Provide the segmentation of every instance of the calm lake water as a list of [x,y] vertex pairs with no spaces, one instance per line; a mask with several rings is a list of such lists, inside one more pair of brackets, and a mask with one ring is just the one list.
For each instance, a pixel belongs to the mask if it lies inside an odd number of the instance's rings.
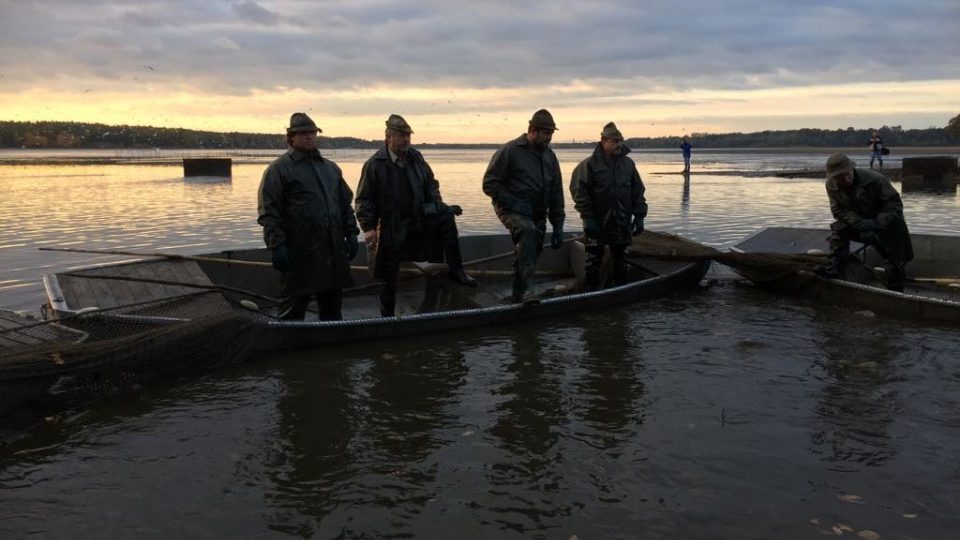
[[[834,527],[846,536],[868,528],[887,538],[953,538],[959,527],[960,457],[960,330],[888,320],[765,294],[722,273],[711,288],[601,313],[413,340],[371,343],[265,357],[207,374],[145,387],[139,394],[96,404],[0,447],[0,537],[274,537],[657,538],[818,538]],[[248,153],[233,166],[233,182],[184,181],[180,165],[0,165],[0,308],[36,310],[43,301],[42,273],[121,260],[117,257],[37,251],[50,246],[192,253],[262,245],[256,218],[256,189],[270,152]],[[651,207],[647,225],[723,248],[765,226],[825,226],[830,220],[822,179],[727,176],[726,171],[821,168],[827,153],[696,152],[689,184],[679,174],[679,153],[635,152]],[[479,188],[490,150],[430,150],[425,153],[440,180],[445,200],[465,207],[459,225],[464,234],[503,230]],[[908,193],[902,197],[912,231],[960,235],[958,196]],[[328,151],[355,189],[362,163],[371,151]],[[567,177],[587,150],[560,150],[561,167]],[[580,222],[568,204],[568,230]],[[151,153],[130,153],[131,160],[157,157]]]

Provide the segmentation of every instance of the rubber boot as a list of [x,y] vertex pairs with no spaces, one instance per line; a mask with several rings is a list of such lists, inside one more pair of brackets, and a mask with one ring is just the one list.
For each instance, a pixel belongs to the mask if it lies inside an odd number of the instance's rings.
[[445,256],[449,269],[449,275],[450,279],[462,285],[469,287],[476,287],[477,283],[475,279],[467,274],[464,269],[462,263],[462,257],[460,249],[459,242],[455,242],[445,246]]

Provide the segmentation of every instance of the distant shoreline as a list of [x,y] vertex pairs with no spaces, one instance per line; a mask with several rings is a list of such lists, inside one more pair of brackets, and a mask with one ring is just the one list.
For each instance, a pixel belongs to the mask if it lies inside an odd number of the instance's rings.
[[[274,149],[227,149],[206,151],[194,148],[166,149],[161,151],[163,155],[155,155],[149,150],[127,149],[9,149],[0,148],[0,166],[30,166],[97,165],[181,166],[183,158],[231,158],[234,164],[266,163],[282,154],[284,150]],[[868,154],[868,149],[861,147],[835,148],[807,147],[752,147],[748,148],[694,148],[694,157],[712,154],[827,154],[839,151],[855,156]],[[960,146],[933,146],[929,147],[900,147],[885,159],[892,163],[910,155],[943,155],[960,156]],[[471,145],[469,149],[454,145],[414,145],[419,149],[427,153],[433,150],[480,150],[493,152],[502,145]],[[374,152],[368,148],[341,148],[325,149],[320,152],[335,156],[342,152]],[[658,148],[633,148],[636,154],[670,154],[675,150]],[[581,146],[552,145],[556,150],[591,150]],[[785,170],[778,172],[786,174],[793,174]],[[800,175],[807,171],[793,171]],[[117,155],[104,155],[113,152]]]

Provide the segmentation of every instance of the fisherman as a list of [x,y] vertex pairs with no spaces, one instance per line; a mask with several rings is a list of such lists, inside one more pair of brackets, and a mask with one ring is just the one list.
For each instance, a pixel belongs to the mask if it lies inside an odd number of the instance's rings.
[[683,173],[690,173],[690,166],[692,151],[692,146],[689,142],[687,137],[683,135],[682,141],[680,147],[682,151],[682,155],[684,160],[684,168]]
[[818,274],[832,278],[839,277],[849,256],[849,240],[858,241],[875,248],[884,261],[888,289],[902,292],[905,279],[905,266],[913,257],[912,244],[904,217],[901,197],[884,175],[868,169],[857,168],[849,157],[841,153],[833,153],[826,162],[826,188],[830,203],[831,212],[836,220],[831,227],[829,264],[818,269]]
[[883,140],[876,131],[873,131],[872,135],[868,142],[871,152],[870,165],[870,169],[873,169],[874,160],[879,160],[879,168],[883,169]]
[[322,132],[307,114],[299,112],[292,114],[287,132],[288,151],[269,165],[263,174],[258,196],[258,222],[263,228],[266,245],[271,251],[273,267],[282,273],[283,297],[278,318],[286,320],[303,320],[312,295],[316,297],[320,320],[341,320],[342,289],[352,284],[349,261],[357,255],[359,231],[352,206],[353,194],[343,178],[340,168],[333,162],[322,157],[316,146],[317,133]]
[[375,252],[375,260],[372,266],[375,278],[385,281],[380,296],[381,315],[388,318],[395,315],[396,286],[400,261],[419,261],[442,262],[445,258],[449,268],[449,278],[462,285],[475,288],[477,282],[466,273],[463,267],[455,216],[463,214],[460,206],[445,204],[440,193],[439,182],[420,152],[410,147],[413,130],[403,117],[392,113],[386,121],[385,145],[366,161],[363,167],[356,197],[356,213],[368,247]]
[[510,232],[515,248],[513,289],[511,300],[520,303],[532,285],[537,260],[542,248],[546,231],[545,223],[548,218],[552,226],[551,248],[559,250],[563,242],[564,204],[561,173],[556,155],[548,146],[557,127],[552,116],[546,109],[540,109],[533,114],[526,133],[507,143],[493,155],[483,178],[483,190],[491,199],[498,218]]
[[584,233],[586,237],[586,286],[592,291],[600,286],[602,262],[606,246],[609,246],[614,265],[614,281],[620,281],[630,272],[624,252],[634,236],[642,233],[648,208],[644,197],[645,187],[633,160],[627,155],[631,150],[623,144],[623,136],[613,121],[604,126],[600,140],[591,156],[580,162],[573,172],[569,188],[573,200],[583,222]]

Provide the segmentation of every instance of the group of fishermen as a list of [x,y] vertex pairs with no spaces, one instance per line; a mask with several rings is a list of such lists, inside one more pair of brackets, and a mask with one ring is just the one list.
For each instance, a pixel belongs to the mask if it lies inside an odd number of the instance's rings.
[[[410,147],[413,130],[404,118],[392,113],[385,123],[384,145],[364,163],[355,199],[339,167],[317,150],[318,126],[305,112],[293,113],[286,133],[289,150],[265,169],[258,195],[258,220],[275,269],[282,272],[283,297],[277,317],[287,320],[303,320],[310,300],[317,299],[320,320],[341,320],[343,289],[352,285],[350,262],[358,253],[361,230],[370,254],[373,278],[382,281],[379,299],[381,316],[394,317],[400,263],[406,261],[447,262],[450,279],[463,286],[476,287],[476,280],[464,270],[455,217],[462,214],[461,207],[444,203],[437,178],[421,153]],[[493,154],[483,178],[483,192],[490,197],[496,215],[510,233],[514,246],[512,302],[523,302],[532,287],[536,264],[545,242],[547,220],[551,226],[550,247],[559,250],[564,242],[564,197],[559,161],[549,145],[557,126],[548,110],[535,111],[525,133],[505,144]],[[582,222],[587,256],[585,273],[587,289],[600,287],[603,256],[609,249],[615,279],[621,279],[629,270],[625,255],[633,235],[642,234],[647,210],[644,185],[617,126],[612,121],[604,126],[592,155],[577,164],[568,187]],[[827,189],[835,219],[831,239],[832,257],[821,273],[835,278],[845,265],[850,239],[875,244],[889,262],[893,288],[911,254],[900,198],[884,175],[856,168],[846,156],[837,153],[827,161]]]

